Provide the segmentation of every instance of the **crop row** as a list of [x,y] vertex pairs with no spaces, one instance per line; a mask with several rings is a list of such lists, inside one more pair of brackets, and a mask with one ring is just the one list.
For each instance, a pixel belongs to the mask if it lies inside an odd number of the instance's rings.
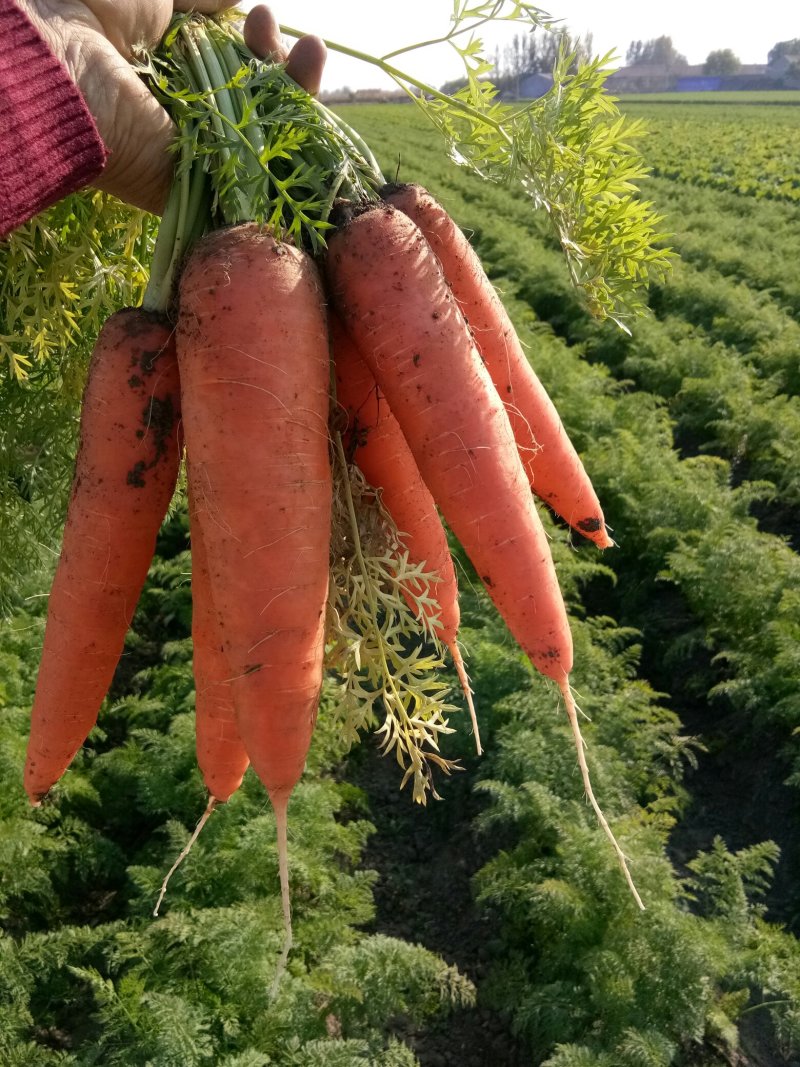
[[798,146],[798,129],[800,125],[800,109],[795,107],[767,106],[748,108],[740,106],[724,109],[718,105],[650,105],[639,102],[625,102],[626,114],[636,118],[645,118],[650,131],[642,150],[655,173],[667,179],[734,192],[747,196],[797,202],[800,198],[800,150]]
[[800,316],[800,276],[793,266],[800,257],[800,218],[793,206],[773,201],[758,201],[735,194],[690,186],[652,177],[645,185],[645,191],[668,216],[668,227],[674,235],[671,242],[683,259],[702,271],[712,268],[720,276],[732,279],[766,295],[796,319]]

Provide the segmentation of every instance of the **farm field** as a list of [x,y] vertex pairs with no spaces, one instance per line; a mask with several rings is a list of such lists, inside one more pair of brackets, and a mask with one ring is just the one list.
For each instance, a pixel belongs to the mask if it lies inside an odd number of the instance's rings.
[[700,103],[721,104],[767,105],[771,104],[792,105],[800,105],[800,90],[767,90],[749,91],[736,90],[732,91],[672,92],[665,93],[625,94],[619,98],[625,105],[632,103],[648,103],[658,104],[667,103],[679,105]]
[[596,791],[629,859],[648,910],[639,914],[583,795],[570,736],[552,687],[527,667],[461,559],[463,632],[486,754],[475,758],[466,727],[444,744],[465,770],[437,784],[443,801],[419,810],[368,740],[348,755],[337,740],[326,694],[307,772],[289,811],[296,945],[277,1003],[268,1000],[281,925],[272,813],[255,777],[212,820],[170,888],[160,919],[149,916],[162,878],[206,802],[194,761],[187,522],[179,506],[168,522],[101,725],[58,789],[58,802],[31,813],[20,786],[28,712],[43,624],[45,574],[18,575],[8,620],[0,625],[0,1006],[0,1061],[5,1064],[375,1067],[518,1067],[791,1067],[800,1057],[800,735],[800,333],[798,121],[786,106],[631,104],[628,110],[651,126],[645,153],[655,169],[643,192],[660,206],[680,258],[670,279],[651,293],[652,314],[623,331],[591,320],[571,288],[560,252],[519,196],[481,183],[446,162],[436,137],[410,107],[362,106],[342,110],[375,149],[388,176],[426,183],[470,234],[598,490],[617,545],[603,553],[546,519],[575,634],[577,688]]
[[800,197],[800,107],[777,103],[736,103],[718,99],[709,103],[698,95],[687,103],[675,103],[666,100],[656,103],[642,97],[625,99],[623,107],[628,116],[645,118],[651,130],[645,154],[655,174],[680,182],[688,182],[759,198],[763,197],[796,202]]

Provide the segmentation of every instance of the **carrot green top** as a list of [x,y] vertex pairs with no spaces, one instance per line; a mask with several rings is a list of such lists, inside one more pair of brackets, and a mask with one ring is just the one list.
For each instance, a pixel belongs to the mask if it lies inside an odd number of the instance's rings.
[[[489,78],[492,67],[475,32],[484,24],[507,21],[552,29],[548,16],[524,0],[455,0],[450,30],[438,39],[400,48],[377,59],[329,39],[326,46],[373,64],[403,88],[442,134],[449,159],[487,181],[518,186],[534,208],[541,209],[560,242],[574,283],[583,290],[591,312],[601,318],[610,317],[622,325],[644,306],[649,282],[662,276],[671,262],[653,205],[639,197],[635,183],[648,172],[632,142],[644,132],[641,123],[624,119],[604,87],[612,56],[580,63],[563,49],[555,66],[553,89],[536,101],[503,103]],[[207,226],[255,219],[315,253],[323,249],[335,199],[372,200],[383,182],[376,159],[359,135],[287,77],[283,67],[259,61],[248,51],[231,17],[178,16],[146,71],[153,89],[172,113],[180,129],[178,183],[184,186],[167,214],[182,212],[175,232],[169,222],[161,244],[166,248],[175,238],[182,249],[202,213]],[[466,76],[462,87],[451,95],[420,81],[397,67],[397,57],[415,48],[437,44],[454,47],[463,61]],[[210,181],[210,211],[196,187]],[[292,36],[302,31],[282,26]],[[164,301],[159,288],[154,299]]]
[[158,53],[150,60],[147,70],[153,89],[172,113],[180,132],[176,146],[179,156],[172,193],[161,227],[145,303],[151,307],[167,307],[177,271],[190,242],[209,228],[253,220],[314,253],[321,251],[335,199],[360,200],[375,199],[384,179],[374,157],[359,135],[289,78],[282,66],[258,61],[248,50],[231,22],[184,15],[176,18]]

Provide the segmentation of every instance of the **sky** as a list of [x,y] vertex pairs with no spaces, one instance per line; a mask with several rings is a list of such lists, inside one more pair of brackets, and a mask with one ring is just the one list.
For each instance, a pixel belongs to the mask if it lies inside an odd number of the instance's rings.
[[[646,40],[663,35],[672,36],[674,46],[692,63],[702,63],[711,50],[730,47],[743,63],[765,63],[769,49],[778,41],[800,36],[800,18],[797,0],[762,0],[757,5],[739,0],[671,0],[666,4],[636,0],[541,0],[545,9],[578,36],[591,32],[596,55],[616,51],[621,66],[630,41]],[[323,0],[272,0],[271,5],[280,22],[375,55],[384,55],[392,50],[448,32],[453,0],[403,0],[402,4],[360,0],[348,0],[338,4]],[[461,74],[460,61],[449,46],[439,46],[395,59],[397,66],[435,86]],[[390,87],[392,82],[375,67],[330,52],[326,70],[324,89]],[[520,28],[501,26],[484,33],[486,46],[490,54]],[[254,0],[239,3],[244,10],[253,6]]]

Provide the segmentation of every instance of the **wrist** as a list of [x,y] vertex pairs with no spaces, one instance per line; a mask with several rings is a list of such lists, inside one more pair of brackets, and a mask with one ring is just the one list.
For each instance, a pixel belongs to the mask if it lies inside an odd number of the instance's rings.
[[0,0],[0,36],[4,46],[0,53],[0,112],[3,116],[0,162],[0,236],[65,195],[93,181],[101,173],[105,160],[105,151],[97,129],[79,90],[63,62],[61,49],[51,47],[52,33],[42,32],[40,20],[30,17],[30,4]]

